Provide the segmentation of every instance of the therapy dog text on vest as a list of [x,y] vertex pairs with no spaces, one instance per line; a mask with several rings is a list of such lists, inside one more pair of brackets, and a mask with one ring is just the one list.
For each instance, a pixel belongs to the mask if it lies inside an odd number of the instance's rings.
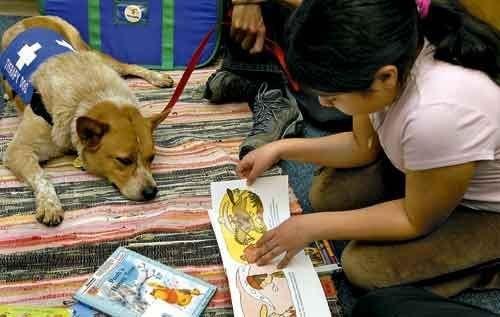
[[18,35],[6,49],[0,54],[0,71],[11,87],[21,98],[25,104],[30,104],[34,89],[31,82],[31,76],[36,71],[39,66],[50,58],[56,55],[69,52],[74,51],[73,47],[65,41],[63,37],[57,33],[48,29],[42,28],[32,28]]

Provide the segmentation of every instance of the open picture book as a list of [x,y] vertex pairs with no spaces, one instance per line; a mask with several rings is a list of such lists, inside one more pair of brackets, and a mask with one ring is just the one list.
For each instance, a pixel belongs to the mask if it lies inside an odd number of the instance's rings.
[[255,245],[265,232],[276,227],[290,217],[288,186],[288,176],[272,176],[258,179],[252,186],[247,186],[244,180],[211,183],[212,209],[209,213],[210,219],[220,248],[224,266],[228,278],[234,314],[237,317],[304,317],[331,316],[322,286],[309,257],[302,251],[296,255],[286,268],[277,270],[277,265],[284,254],[277,258],[270,265],[262,266],[248,263],[247,256],[255,249]]

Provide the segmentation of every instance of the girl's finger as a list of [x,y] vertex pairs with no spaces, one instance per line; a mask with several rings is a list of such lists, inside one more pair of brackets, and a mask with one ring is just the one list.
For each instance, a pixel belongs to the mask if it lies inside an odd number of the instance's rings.
[[248,185],[252,185],[255,181],[262,173],[259,168],[257,168],[255,164],[254,164],[248,174],[247,179],[247,183]]
[[257,242],[255,246],[258,248],[260,248],[264,246],[265,244],[273,239],[275,235],[275,229],[272,229],[268,231],[264,233],[264,234]]
[[252,263],[257,262],[261,257],[265,256],[268,252],[276,247],[276,246],[280,244],[273,240],[275,234],[270,231],[266,233],[265,233],[263,237],[257,242],[255,246],[256,248],[253,259],[249,259]]
[[261,266],[269,263],[275,258],[280,255],[287,250],[284,249],[284,248],[278,245],[277,246],[270,250],[257,261],[257,265]]
[[277,267],[278,269],[282,269],[286,267],[297,253],[300,251],[296,249],[287,251],[285,256],[280,262]]
[[251,171],[252,165],[251,161],[247,160],[243,160],[237,165],[236,169],[236,173],[241,177],[246,177],[249,173]]

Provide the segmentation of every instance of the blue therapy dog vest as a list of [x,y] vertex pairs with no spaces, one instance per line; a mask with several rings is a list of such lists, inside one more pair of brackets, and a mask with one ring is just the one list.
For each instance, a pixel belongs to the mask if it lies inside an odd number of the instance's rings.
[[74,50],[72,46],[64,40],[62,36],[55,32],[44,28],[32,28],[18,35],[6,49],[0,54],[0,71],[4,78],[10,85],[13,90],[22,100],[26,104],[30,104],[32,100],[34,90],[31,77],[38,67],[51,57]]

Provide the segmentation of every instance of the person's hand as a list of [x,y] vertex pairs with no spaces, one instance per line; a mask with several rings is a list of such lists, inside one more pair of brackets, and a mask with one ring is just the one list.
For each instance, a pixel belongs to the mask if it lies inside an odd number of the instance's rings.
[[266,232],[256,244],[255,249],[248,258],[249,263],[257,263],[257,265],[265,265],[281,254],[286,253],[284,257],[278,264],[278,270],[286,267],[293,257],[311,242],[310,233],[305,227],[304,229],[303,220],[304,216],[293,216],[281,224],[277,227]]
[[250,185],[255,181],[257,177],[261,176],[265,171],[269,169],[274,165],[280,160],[280,155],[278,145],[276,142],[267,144],[252,151],[245,155],[236,168],[236,171],[240,178],[247,178],[247,184]]
[[266,29],[261,10],[260,4],[242,4],[240,5],[234,5],[232,13],[232,21],[230,33],[233,40],[241,44],[241,47],[245,50],[249,50],[251,54],[260,53],[263,49],[266,33]]

